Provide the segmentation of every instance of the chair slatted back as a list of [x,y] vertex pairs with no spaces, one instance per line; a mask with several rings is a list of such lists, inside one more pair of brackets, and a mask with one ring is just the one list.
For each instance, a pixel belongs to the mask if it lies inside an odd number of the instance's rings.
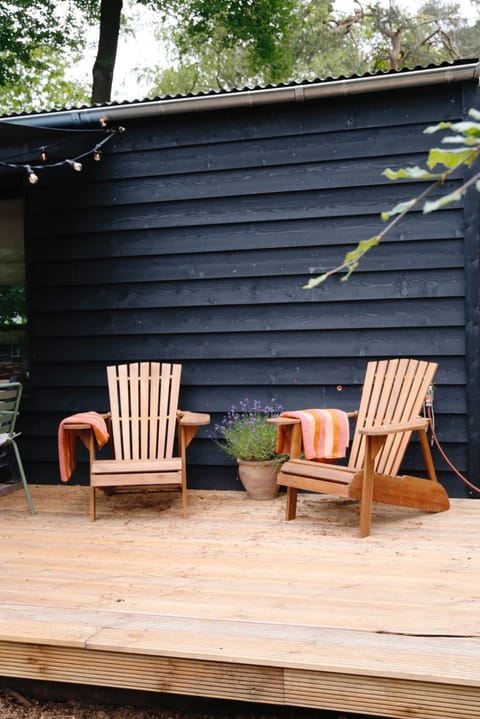
[[167,459],[173,456],[182,365],[178,364],[145,362],[107,367],[107,374],[111,416],[113,441],[115,458],[132,460],[153,459]]
[[[359,434],[358,429],[367,426],[401,423],[414,419],[420,415],[428,388],[432,383],[438,364],[412,359],[393,359],[368,363],[359,411],[348,464],[352,468],[359,468],[363,466],[365,446],[365,437]],[[406,432],[388,435],[384,446],[377,456],[374,470],[383,474],[397,475],[412,433]]]
[[0,382],[0,434],[5,433],[11,435],[14,433],[22,392],[22,385],[17,382]]

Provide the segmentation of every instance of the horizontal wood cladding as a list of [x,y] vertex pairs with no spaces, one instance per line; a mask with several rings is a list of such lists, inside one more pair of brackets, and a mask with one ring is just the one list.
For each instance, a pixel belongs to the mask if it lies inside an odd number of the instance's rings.
[[[32,266],[31,287],[69,286],[84,286],[103,282],[109,285],[116,283],[132,284],[136,281],[151,282],[171,282],[177,280],[187,283],[197,280],[222,279],[241,281],[246,278],[276,277],[283,272],[301,278],[330,267],[339,260],[341,250],[337,247],[306,248],[302,251],[294,247],[251,250],[235,250],[219,252],[162,255],[160,245],[155,255],[109,258],[98,258],[94,264],[90,259],[79,259],[73,264],[68,259],[49,262],[49,274],[45,274],[45,263]],[[387,242],[379,247],[375,257],[367,256],[357,274],[382,269],[387,278],[389,269],[397,274],[406,270],[413,278],[420,266],[425,273],[440,269],[463,269],[462,258],[463,242],[459,239],[445,240],[442,253],[438,253],[438,239],[412,242],[406,240],[392,248],[392,243]],[[350,284],[340,286],[344,295],[348,295]],[[326,299],[333,293],[323,290]],[[305,298],[311,296],[310,292],[304,294]],[[338,289],[334,279],[331,284]]]
[[[182,394],[187,409],[212,412],[212,425],[241,397],[278,398],[285,407],[338,404],[347,410],[358,397],[368,359],[411,356],[439,361],[437,417],[438,430],[463,468],[468,440],[466,427],[465,268],[463,207],[458,203],[425,217],[415,209],[365,259],[346,283],[337,276],[310,292],[302,289],[308,279],[337,265],[349,249],[385,228],[379,213],[420,192],[422,183],[389,182],[382,174],[384,168],[424,163],[427,150],[435,141],[422,130],[441,119],[461,119],[463,111],[461,93],[457,87],[436,86],[422,91],[422,102],[403,91],[282,106],[243,109],[233,114],[222,112],[133,120],[107,149],[101,163],[86,162],[83,173],[53,173],[28,193],[27,251],[31,341],[31,388],[24,401],[25,446],[33,481],[54,466],[55,427],[63,416],[82,409],[105,409],[105,366],[113,363],[154,359],[181,362],[184,366]],[[209,429],[202,430],[190,449],[193,468],[225,469],[226,487],[232,487],[231,466],[210,440]],[[405,462],[418,464],[416,447]],[[457,188],[460,178],[453,178],[445,189]]]
[[[438,297],[456,298],[462,296],[463,273],[460,269],[454,270],[442,269],[435,272],[426,269],[423,273],[383,273],[355,274],[345,284],[338,278],[333,278],[330,283],[308,294],[302,288],[308,277],[283,274],[281,280],[277,277],[264,277],[224,280],[185,281],[124,283],[59,287],[52,283],[52,287],[44,290],[32,288],[31,301],[38,312],[61,311],[63,312],[138,309],[146,309],[154,307],[168,307],[174,309],[185,307],[207,307],[274,304],[281,306],[299,302],[301,311],[306,299],[310,299],[310,312],[318,311],[334,297],[347,302],[424,297],[432,299]],[[176,319],[172,313],[172,327]]]
[[[279,195],[272,193],[255,195],[251,186],[249,194],[215,197],[212,202],[207,199],[192,199],[138,203],[121,207],[121,211],[115,210],[112,205],[100,207],[64,209],[55,204],[50,207],[50,211],[35,216],[35,223],[32,229],[32,237],[68,232],[73,226],[76,232],[88,233],[108,228],[117,231],[133,230],[143,228],[193,227],[197,225],[224,225],[228,237],[228,225],[238,223],[329,218],[334,218],[349,215],[374,215],[379,217],[381,212],[405,200],[406,186],[382,186],[370,187],[368,192],[361,188],[295,191],[284,191]],[[51,213],[55,214],[55,226],[51,226]],[[440,193],[431,193],[431,200],[436,199]],[[383,227],[379,219],[378,231]],[[452,190],[458,185],[451,182]]]
[[[243,358],[223,359],[208,358],[184,363],[182,371],[182,391],[198,387],[208,391],[209,387],[222,387],[222,394],[217,394],[216,398],[223,395],[226,387],[237,393],[236,387],[252,388],[257,393],[260,387],[267,387],[269,394],[277,386],[304,388],[315,387],[318,392],[325,392],[324,388],[332,388],[339,397],[346,387],[351,386],[359,397],[369,357],[339,357],[333,364],[329,357],[314,357],[284,357],[256,359]],[[37,393],[41,387],[61,388],[82,393],[87,389],[106,391],[106,376],[104,360],[84,360],[76,361],[59,358],[63,363],[62,372],[53,371],[51,362],[37,362],[35,366],[36,379],[38,386]],[[465,379],[464,360],[462,356],[444,356],[435,377],[435,386],[440,389],[435,398],[437,404],[441,399],[443,391],[457,392],[452,409],[457,409],[458,401]]]
[[[331,188],[337,189],[368,188],[386,185],[390,187],[389,180],[382,175],[385,165],[385,157],[374,159],[354,159],[337,162],[328,161],[273,167],[245,168],[241,170],[215,171],[209,169],[199,173],[164,175],[161,166],[157,168],[157,174],[150,177],[129,178],[124,180],[108,179],[98,188],[102,191],[92,198],[88,186],[79,187],[73,196],[67,187],[63,193],[59,187],[63,210],[87,208],[95,218],[94,208],[108,206],[127,206],[145,203],[147,196],[149,203],[163,203],[179,201],[247,196],[260,194],[305,192],[314,190],[326,193]],[[39,213],[45,214],[51,207],[57,205],[59,199],[46,196],[38,208]],[[412,165],[418,161],[418,156],[407,156],[396,160],[396,166]],[[326,195],[325,203],[331,201],[332,195]],[[42,198],[36,198],[36,205]],[[386,202],[391,201],[387,195]]]
[[326,332],[314,331],[301,333],[281,331],[250,333],[241,333],[237,336],[214,333],[198,335],[165,335],[141,336],[135,344],[130,335],[118,335],[96,339],[86,337],[78,338],[59,338],[56,342],[36,339],[33,360],[50,361],[55,364],[65,362],[64,356],[79,362],[85,354],[85,346],[94,343],[96,347],[90,351],[106,362],[118,361],[122,362],[160,358],[166,361],[185,361],[194,362],[200,358],[234,359],[240,355],[246,358],[307,357],[329,357],[333,360],[339,356],[357,355],[381,358],[396,354],[422,357],[429,356],[461,355],[464,351],[464,333],[461,327],[448,331],[420,327],[410,329],[407,334],[403,328],[391,330],[373,329],[349,333],[343,330]]
[[[361,394],[361,386],[351,385],[321,385],[306,387],[301,385],[294,388],[294,393],[288,384],[271,386],[266,384],[246,385],[241,389],[251,397],[258,398],[262,403],[269,405],[274,397],[285,409],[299,409],[303,406],[335,406],[346,411],[353,411],[358,408]],[[210,412],[212,419],[211,425],[200,428],[198,436],[209,436],[212,431],[212,427],[222,416],[225,404],[238,406],[238,400],[244,396],[239,394],[238,386],[231,388],[227,385],[211,387],[185,385],[182,389],[180,401],[181,409],[185,410]],[[465,429],[464,420],[465,404],[460,388],[439,385],[437,389],[436,406],[444,421],[441,431],[450,429],[453,439],[460,440]],[[30,401],[30,408],[37,411],[48,402],[50,395],[49,412],[55,413],[54,419],[61,418],[62,414],[71,407],[76,412],[83,408],[85,391],[81,388],[52,387],[51,389],[39,389]],[[106,385],[94,388],[90,393],[90,398],[101,411],[106,411],[108,404]],[[45,413],[43,427],[47,423],[49,415]],[[450,412],[451,405],[455,405],[456,412]]]
[[[354,246],[356,237],[369,237],[379,231],[379,217],[373,214],[368,216],[354,217],[349,216],[326,220],[322,219],[290,220],[256,223],[244,222],[228,226],[228,231],[222,226],[201,225],[195,228],[183,227],[135,230],[118,232],[111,229],[84,234],[76,233],[74,225],[65,233],[35,239],[30,248],[32,269],[41,268],[37,275],[45,272],[44,264],[64,260],[99,259],[158,255],[159,250],[165,259],[171,255],[194,254],[198,257],[213,252],[224,252],[297,248],[297,253],[304,252],[303,248],[322,247],[322,252],[334,253],[337,260],[340,252]],[[417,240],[431,241],[450,240],[449,244],[442,242],[442,252],[434,254],[443,257],[454,239],[463,243],[463,214],[461,208],[448,211],[449,222],[445,223],[445,214],[441,212],[434,213],[420,222],[418,214],[414,213],[406,216],[400,225],[394,228],[377,250],[382,253],[383,247],[393,242],[401,244]],[[433,262],[435,257],[430,257],[428,262]]]
[[[308,304],[287,305],[281,313],[276,304],[263,304],[259,307],[246,306],[206,307],[184,308],[175,309],[173,318],[171,308],[148,308],[126,309],[113,315],[109,310],[97,310],[93,318],[88,312],[76,311],[69,319],[62,313],[57,317],[48,312],[37,314],[31,333],[40,337],[96,337],[121,334],[147,335],[196,333],[200,325],[205,333],[220,332],[254,332],[300,330],[369,328],[375,322],[375,328],[402,327],[410,328],[412,313],[417,316],[422,327],[463,327],[464,308],[460,297],[439,298],[432,311],[430,298],[413,298],[385,300],[381,305],[375,300],[362,302],[360,307],[353,308],[351,302],[331,302],[328,313],[319,314],[312,312]],[[172,319],[177,323],[172,329]]]
[[95,170],[95,179],[106,180],[157,176],[160,170],[164,177],[203,172],[222,172],[232,167],[243,168],[257,168],[267,165],[274,168],[302,163],[308,164],[315,161],[336,163],[329,171],[334,172],[343,162],[351,166],[353,157],[361,156],[363,163],[367,157],[373,159],[369,171],[377,169],[381,174],[385,166],[379,164],[379,158],[387,153],[403,158],[409,153],[424,152],[429,142],[422,133],[426,125],[405,126],[403,134],[404,143],[400,146],[394,144],[388,128],[380,128],[330,133],[299,134],[278,138],[274,137],[240,140],[221,144],[217,142],[192,146],[162,147],[136,150],[133,157],[129,158],[126,168],[114,166],[107,155],[100,168]]

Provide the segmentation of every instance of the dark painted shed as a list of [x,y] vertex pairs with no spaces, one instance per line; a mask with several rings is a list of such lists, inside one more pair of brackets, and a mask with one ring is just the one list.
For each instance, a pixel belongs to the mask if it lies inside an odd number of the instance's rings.
[[[381,175],[384,168],[424,163],[427,149],[439,140],[421,132],[438,121],[465,119],[469,107],[479,107],[477,61],[463,61],[456,64],[401,72],[241,91],[81,108],[4,118],[2,126],[20,121],[29,128],[24,138],[11,133],[2,148],[2,158],[24,157],[46,143],[42,128],[52,126],[68,148],[81,140],[71,130],[98,128],[101,116],[108,116],[110,127],[126,127],[106,146],[101,163],[87,160],[81,174],[64,167],[41,171],[36,185],[25,182],[25,174],[9,170],[0,177],[0,202],[22,200],[29,321],[29,379],[21,416],[22,450],[30,482],[58,482],[56,435],[59,420],[75,411],[107,408],[105,366],[110,363],[150,359],[180,361],[184,365],[182,407],[212,413],[212,425],[240,398],[277,399],[284,407],[334,406],[349,410],[357,406],[366,363],[371,359],[408,355],[440,362],[435,391],[436,431],[454,464],[473,481],[479,483],[479,194],[425,217],[415,210],[366,258],[347,283],[335,277],[311,292],[301,288],[307,278],[339,263],[348,248],[379,231],[381,211],[419,192],[411,183],[391,183]],[[190,486],[196,488],[236,488],[235,469],[218,450],[206,430],[194,441],[190,453]],[[438,474],[452,496],[468,496],[470,492],[436,453]],[[420,454],[414,445],[407,456],[406,469],[420,472]],[[86,481],[86,463],[82,462],[72,481]]]

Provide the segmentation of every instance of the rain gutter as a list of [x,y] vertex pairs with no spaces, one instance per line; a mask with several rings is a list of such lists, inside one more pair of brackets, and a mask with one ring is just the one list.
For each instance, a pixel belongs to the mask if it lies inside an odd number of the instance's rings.
[[193,112],[245,108],[282,103],[305,102],[320,99],[351,96],[356,94],[413,88],[417,90],[422,87],[437,84],[449,84],[456,82],[474,81],[479,83],[480,71],[480,61],[459,65],[406,71],[390,74],[329,80],[310,83],[261,89],[243,90],[186,97],[178,97],[154,100],[127,102],[123,104],[109,104],[73,110],[63,110],[39,113],[34,115],[19,116],[4,118],[0,122],[15,122],[30,126],[68,128],[98,123],[102,117],[108,117],[110,122],[115,122]]

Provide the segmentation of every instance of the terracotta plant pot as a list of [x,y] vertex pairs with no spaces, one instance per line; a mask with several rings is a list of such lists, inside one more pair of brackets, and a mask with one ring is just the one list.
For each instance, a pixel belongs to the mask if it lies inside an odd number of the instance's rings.
[[276,484],[276,480],[279,469],[278,463],[268,462],[249,461],[237,460],[239,477],[249,497],[253,499],[262,500],[272,499],[278,496],[280,486]]

